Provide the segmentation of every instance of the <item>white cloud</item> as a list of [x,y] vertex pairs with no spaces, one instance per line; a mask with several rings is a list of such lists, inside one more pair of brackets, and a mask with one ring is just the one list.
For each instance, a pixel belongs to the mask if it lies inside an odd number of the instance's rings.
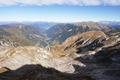
[[120,5],[120,0],[0,0],[0,5],[3,6],[8,5],[6,6],[13,5],[35,5],[39,6],[44,5],[51,5],[55,4],[62,5],[73,5],[86,6],[93,5],[91,6],[100,5],[112,5],[110,6]]
[[104,0],[104,3],[108,5],[120,5],[120,0]]

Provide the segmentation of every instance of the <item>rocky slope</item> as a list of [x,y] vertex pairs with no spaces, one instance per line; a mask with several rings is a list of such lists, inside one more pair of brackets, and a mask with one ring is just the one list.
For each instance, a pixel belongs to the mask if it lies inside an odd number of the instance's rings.
[[[45,40],[47,42],[46,36],[45,36],[41,34],[45,34],[43,32],[37,33],[39,32],[38,28],[32,28],[30,25],[29,27],[25,25],[18,24],[15,26],[9,26],[7,25],[5,29],[2,25],[2,27],[0,27],[0,80],[119,80],[120,78],[120,47],[120,34],[119,30],[111,31],[110,32],[106,34],[107,30],[111,29],[110,28],[106,26],[101,26],[101,24],[95,23],[87,23],[81,22],[83,23],[67,24],[61,24],[60,23],[58,27],[53,27],[48,33],[50,34],[52,38],[51,39],[58,41],[60,40],[61,44],[48,45],[45,49],[45,47],[40,47],[40,42],[44,43]],[[104,29],[106,29],[104,31],[100,31]],[[38,45],[35,45],[37,41]]]
[[[32,80],[40,79],[47,80],[53,80],[53,78],[55,78],[54,80],[59,79],[67,80],[68,78],[66,77],[70,76],[72,77],[70,78],[73,79],[78,79],[74,77],[78,77],[80,79],[84,79],[88,80],[89,76],[88,77],[85,75],[73,74],[75,76],[71,76],[72,74],[73,73],[75,72],[75,67],[72,65],[78,65],[80,67],[85,67],[85,65],[78,61],[77,61],[70,57],[59,57],[61,58],[54,57],[52,53],[45,49],[38,47],[27,46],[21,47],[16,47],[4,46],[0,46],[0,76],[0,80],[27,80],[25,79]],[[90,79],[92,80],[91,76]]]
[[52,48],[54,49],[56,53],[55,54],[53,50],[53,52],[55,57],[61,57],[65,56],[73,58],[85,64],[87,66],[83,68],[81,68],[77,67],[77,71],[80,73],[83,73],[92,76],[94,79],[99,80],[119,80],[120,70],[120,38],[120,33],[118,32],[114,33],[113,32],[111,36],[107,36],[104,32],[100,31],[88,31],[90,32],[81,33],[83,34],[78,34],[67,39],[61,44],[63,45],[57,45],[54,47]]
[[[120,53],[119,55],[120,51],[120,35],[118,31],[115,35],[115,33],[111,36],[107,37],[109,36],[105,37],[107,36],[102,32],[102,34],[97,35],[95,40],[91,39],[94,40],[92,42],[92,44],[90,39],[89,41],[87,42],[91,44],[86,44],[85,43],[83,47],[83,43],[85,42],[82,42],[82,46],[81,47],[81,43],[76,44],[74,43],[78,43],[77,42],[73,43],[77,46],[77,48],[76,47],[72,47],[72,48],[76,48],[77,50],[76,50],[78,55],[76,56],[79,56],[75,59],[78,60],[82,62],[87,65],[86,66],[87,70],[84,71],[89,74],[95,78],[97,80],[119,80],[120,70]],[[81,40],[82,39],[78,40],[78,42],[81,41]],[[82,36],[84,39],[85,34],[84,36]],[[102,35],[101,36],[101,37],[98,36]],[[87,39],[83,40],[86,41],[86,40]],[[95,34],[97,34],[96,32]]]
[[69,38],[64,42],[60,45],[57,45],[52,47],[48,50],[44,48],[28,46],[20,47],[2,46],[0,46],[0,72],[0,79],[3,80],[27,80],[25,79],[32,80],[40,79],[45,80],[79,80],[77,79],[84,80],[119,80],[119,75],[120,65],[119,58],[120,60],[119,54],[120,50],[120,35],[118,31],[118,33],[114,33],[111,37],[106,35],[104,32],[100,31],[90,31],[80,34],[78,34]]
[[[60,52],[60,50],[63,51],[59,54],[62,55],[61,53],[63,53],[65,56],[65,53],[67,54],[66,55],[70,55],[75,53],[79,53],[91,50],[91,51],[96,49],[97,48],[102,46],[104,40],[106,40],[108,38],[106,34],[104,32],[100,31],[88,31],[90,32],[81,33],[83,34],[78,34],[74,36],[70,37],[63,42],[62,45],[58,45],[54,47],[57,48]],[[64,52],[66,51],[70,51],[68,52]],[[57,50],[56,51],[57,53]]]
[[[104,56],[102,57],[105,57],[104,53],[105,54],[109,56],[111,52],[111,54],[117,53],[117,54],[119,53],[120,43],[120,35],[119,33],[115,34],[115,33],[111,36],[110,37],[105,34],[104,32],[100,31],[90,31],[88,32],[87,32],[73,36],[69,38],[61,45],[64,51],[67,51],[74,50],[74,51],[70,53],[74,54],[72,53],[77,53],[77,56],[86,56],[87,59],[87,55],[91,56],[94,55],[95,55],[95,56],[100,54]],[[89,59],[88,61],[90,61]]]
[[39,64],[45,67],[49,67],[54,68],[62,72],[68,72],[68,73],[70,72],[71,73],[75,71],[74,66],[73,68],[72,64],[76,64],[81,66],[85,66],[83,64],[76,61],[73,61],[75,60],[69,57],[67,57],[57,58],[53,57],[52,53],[42,48],[38,47],[16,47],[18,48],[10,47],[2,47],[1,45],[0,49],[1,53],[0,51],[0,66],[2,67],[6,67],[12,70],[14,70],[23,66],[23,65],[30,64]]

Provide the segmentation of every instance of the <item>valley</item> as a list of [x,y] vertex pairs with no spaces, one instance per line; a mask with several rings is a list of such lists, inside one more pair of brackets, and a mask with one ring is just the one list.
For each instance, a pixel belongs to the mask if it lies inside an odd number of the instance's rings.
[[37,22],[33,23],[29,22],[19,23],[9,23],[4,24],[0,23],[0,80],[119,80],[120,78],[120,22],[112,22],[112,24],[108,22],[94,22],[91,21],[87,22],[83,22],[67,23]]

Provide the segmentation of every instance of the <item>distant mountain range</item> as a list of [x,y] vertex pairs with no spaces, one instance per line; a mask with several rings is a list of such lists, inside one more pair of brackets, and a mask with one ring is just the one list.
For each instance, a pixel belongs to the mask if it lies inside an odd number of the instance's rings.
[[18,43],[16,44],[21,46],[34,45],[40,45],[42,41],[42,43],[44,43],[44,39],[46,39],[46,36],[44,34],[45,29],[41,28],[42,27],[27,25],[23,24],[19,23],[20,24],[16,23],[10,23],[12,24],[8,24],[0,25],[0,32],[1,34],[0,35],[1,39],[6,39],[7,40],[8,39],[12,41]]
[[111,22],[107,21],[101,22],[95,22],[89,21],[91,22],[84,22],[68,23],[61,23],[45,22],[25,22],[21,23],[15,22],[0,22],[0,35],[1,39],[9,39],[14,42],[14,41],[20,45],[37,45],[41,46],[39,45],[45,46],[50,43],[51,44],[61,43],[65,41],[68,37],[75,35],[79,33],[81,33],[89,31],[102,31],[106,33],[108,33],[115,30],[119,30],[120,28],[120,22]]
[[79,33],[90,31],[102,31],[107,33],[111,31],[112,30],[114,30],[120,28],[120,26],[116,27],[106,24],[95,22],[77,22],[79,23],[75,23],[63,24],[65,23],[61,24],[57,24],[50,28],[46,31],[48,36],[49,37],[50,37],[52,41],[54,40],[62,42],[68,38],[69,37],[73,35],[75,35]]
[[108,25],[113,28],[120,28],[120,22],[116,21],[101,21],[100,23]]
[[0,22],[0,25],[4,25],[15,24],[22,24],[32,26],[40,27],[46,29],[47,29],[53,26],[54,25],[58,23],[50,22]]

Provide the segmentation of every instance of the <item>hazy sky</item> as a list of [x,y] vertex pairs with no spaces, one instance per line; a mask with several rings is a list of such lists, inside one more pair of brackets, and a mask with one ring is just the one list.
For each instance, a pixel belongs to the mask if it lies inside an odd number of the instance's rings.
[[70,22],[87,21],[120,21],[120,0],[0,0],[0,21],[46,21],[63,22]]

